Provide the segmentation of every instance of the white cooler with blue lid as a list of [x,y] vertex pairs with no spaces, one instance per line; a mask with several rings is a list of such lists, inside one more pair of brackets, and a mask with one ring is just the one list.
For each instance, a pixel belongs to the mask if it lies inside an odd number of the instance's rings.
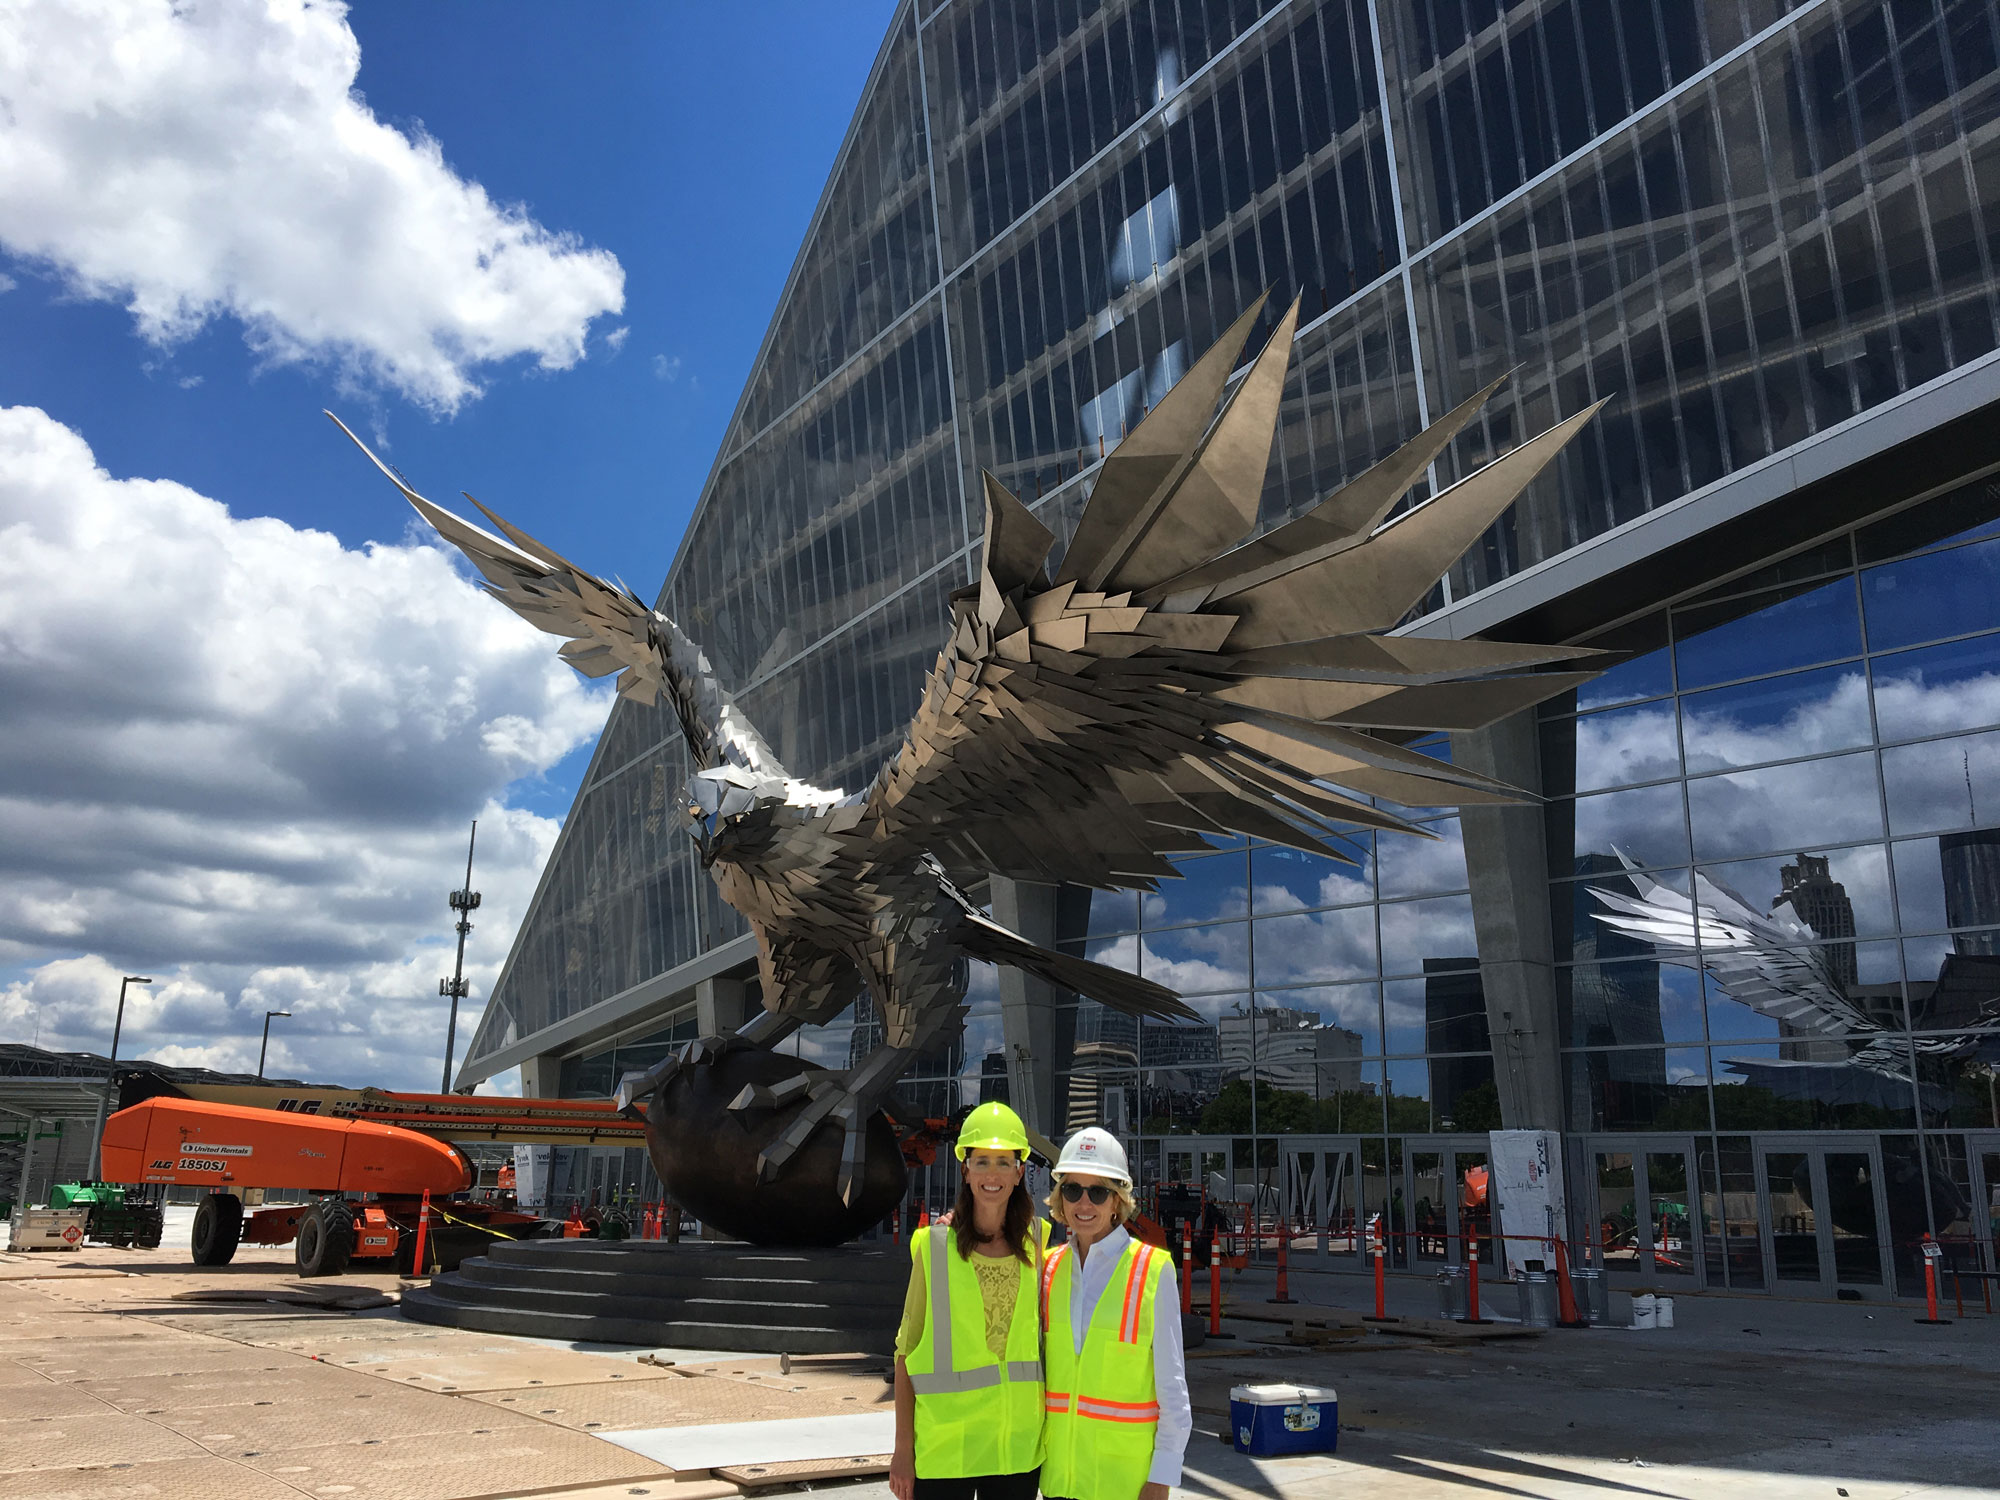
[[1336,1450],[1338,1432],[1337,1397],[1334,1388],[1291,1384],[1233,1386],[1230,1395],[1230,1418],[1236,1451],[1266,1457],[1302,1453],[1330,1453]]

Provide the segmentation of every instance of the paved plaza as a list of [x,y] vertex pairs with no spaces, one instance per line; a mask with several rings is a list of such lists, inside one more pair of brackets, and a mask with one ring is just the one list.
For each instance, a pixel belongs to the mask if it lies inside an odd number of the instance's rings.
[[[789,1484],[800,1469],[773,1464],[680,1474],[598,1436],[620,1430],[845,1418],[890,1407],[880,1373],[851,1366],[781,1368],[771,1356],[579,1347],[419,1325],[397,1315],[393,1277],[297,1283],[287,1249],[245,1248],[227,1269],[196,1271],[187,1260],[184,1213],[176,1213],[161,1250],[0,1256],[0,1500],[108,1500],[112,1497],[353,1497],[357,1500],[449,1500],[520,1495],[717,1497]],[[1655,1497],[2000,1495],[2000,1320],[1973,1310],[1947,1328],[1919,1327],[1909,1306],[1681,1296],[1673,1331],[1596,1330],[1478,1340],[1386,1334],[1358,1323],[1371,1291],[1362,1277],[1297,1275],[1306,1330],[1272,1320],[1268,1281],[1250,1277],[1229,1289],[1231,1338],[1189,1351],[1197,1427],[1182,1488],[1188,1495]],[[1221,1443],[1231,1385],[1282,1381],[1330,1385],[1340,1393],[1339,1455],[1253,1461]],[[821,1463],[810,1484],[864,1500],[888,1500],[880,1478],[844,1478]],[[1415,1318],[1432,1311],[1427,1282],[1391,1281],[1391,1312]],[[324,1311],[294,1300],[309,1293],[368,1305]],[[177,1301],[188,1293],[250,1300]]]

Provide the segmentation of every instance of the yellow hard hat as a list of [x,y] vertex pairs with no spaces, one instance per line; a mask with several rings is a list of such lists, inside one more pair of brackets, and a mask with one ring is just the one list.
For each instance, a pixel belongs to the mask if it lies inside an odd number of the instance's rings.
[[1025,1127],[1019,1116],[1005,1104],[993,1100],[972,1110],[961,1125],[954,1150],[957,1158],[962,1162],[970,1151],[978,1149],[994,1149],[1012,1151],[1025,1160],[1031,1148]]

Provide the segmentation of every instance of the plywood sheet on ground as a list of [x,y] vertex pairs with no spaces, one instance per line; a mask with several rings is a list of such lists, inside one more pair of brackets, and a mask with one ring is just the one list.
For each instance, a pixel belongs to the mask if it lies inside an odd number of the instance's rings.
[[249,1458],[256,1454],[345,1443],[364,1445],[423,1435],[494,1435],[531,1425],[530,1418],[428,1395],[382,1391],[371,1399],[311,1399],[261,1405],[238,1405],[164,1414],[155,1420],[225,1457]]
[[859,1409],[893,1404],[893,1388],[878,1370],[815,1370],[795,1364],[789,1374],[781,1373],[775,1366],[769,1370],[744,1373],[725,1373],[730,1367],[702,1367],[704,1378],[725,1379],[763,1391],[773,1390],[810,1393],[817,1396],[831,1397]]
[[275,1478],[252,1471],[239,1464],[205,1457],[198,1458],[46,1470],[0,1475],[0,1500],[219,1500],[298,1500],[299,1490]]
[[890,1467],[891,1454],[884,1454],[836,1460],[805,1460],[796,1462],[733,1466],[714,1471],[717,1478],[730,1481],[747,1488],[777,1485],[796,1485],[865,1477],[887,1473]]
[[339,1366],[402,1385],[457,1394],[542,1386],[571,1386],[593,1384],[640,1385],[666,1381],[686,1384],[671,1372],[622,1360],[559,1349],[539,1349],[515,1345],[503,1351],[456,1353],[434,1357],[361,1362]]
[[627,1387],[599,1383],[491,1391],[469,1396],[472,1402],[527,1414],[558,1425],[589,1431],[668,1428],[739,1422],[753,1418],[809,1418],[842,1415],[850,1408],[842,1399],[778,1390],[747,1391],[739,1384],[703,1378],[641,1382]]
[[37,1379],[33,1385],[15,1384],[0,1390],[0,1416],[8,1420],[21,1420],[102,1413],[114,1410],[79,1383],[60,1383]]
[[270,1401],[339,1400],[380,1391],[377,1383],[306,1360],[260,1354],[257,1364],[218,1370],[121,1378],[113,1366],[100,1377],[75,1384],[120,1410],[150,1415]]
[[690,1479],[668,1476],[662,1479],[638,1485],[620,1484],[571,1489],[545,1493],[536,1500],[626,1500],[630,1496],[650,1496],[657,1500],[733,1500],[742,1493],[739,1486],[727,1481],[709,1478]]
[[870,1456],[894,1450],[894,1412],[869,1414],[738,1422],[603,1433],[604,1441],[629,1449],[673,1469],[716,1469],[741,1465]]
[[0,1474],[32,1470],[203,1456],[203,1450],[191,1440],[140,1417],[102,1410],[92,1414],[0,1421]]
[[593,1438],[538,1423],[487,1434],[430,1435],[392,1439],[374,1445],[342,1444],[274,1452],[240,1460],[309,1494],[339,1495],[348,1500],[479,1500],[491,1496],[514,1496],[542,1490],[671,1479],[661,1465]]

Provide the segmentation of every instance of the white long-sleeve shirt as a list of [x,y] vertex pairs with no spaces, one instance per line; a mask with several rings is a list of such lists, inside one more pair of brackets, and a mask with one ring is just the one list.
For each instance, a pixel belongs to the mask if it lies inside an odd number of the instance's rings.
[[[1171,1486],[1179,1483],[1185,1449],[1192,1429],[1192,1414],[1185,1376],[1180,1301],[1175,1269],[1169,1259],[1156,1295],[1153,1349],[1156,1397],[1160,1410],[1148,1482]],[[1071,1280],[1069,1308],[1074,1351],[1080,1358],[1091,1319],[1132,1237],[1122,1225],[1091,1246],[1087,1255],[1079,1254],[1073,1241],[1066,1256]]]

